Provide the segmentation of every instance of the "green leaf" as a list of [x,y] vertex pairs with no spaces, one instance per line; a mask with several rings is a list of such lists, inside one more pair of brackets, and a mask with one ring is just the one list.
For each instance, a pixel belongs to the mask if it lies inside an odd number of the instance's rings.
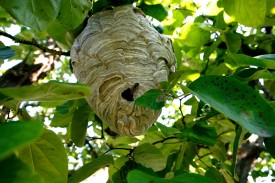
[[78,103],[77,101],[79,100],[71,100],[66,102],[61,105],[57,106],[55,112],[54,111],[54,116],[52,120],[50,125],[53,127],[64,127],[68,125],[72,120],[73,118],[74,112],[76,109]]
[[0,162],[0,177],[1,183],[44,183],[44,181],[40,175],[39,175],[35,172],[26,164],[22,161],[13,155],[1,161]]
[[151,175],[148,174],[139,170],[133,170],[129,172],[127,176],[127,182],[130,183],[170,183],[168,182],[175,183],[194,183],[192,182],[201,183],[214,183],[210,179],[201,175],[196,174],[192,173],[187,173],[178,175],[171,179],[167,179],[161,178]]
[[222,175],[221,174],[217,169],[211,167],[206,171],[205,176],[212,180],[214,183],[220,183],[224,182],[223,179]]
[[81,103],[77,109],[75,111],[72,119],[71,128],[71,138],[73,142],[74,142],[76,146],[81,147],[84,145],[87,129],[89,120],[89,116],[91,112],[91,108],[90,107],[84,99],[81,102]]
[[76,99],[83,98],[89,95],[90,91],[89,87],[85,85],[81,84],[73,83],[63,83],[54,81],[50,81],[50,82],[42,84],[27,86],[8,88],[0,88],[0,104],[3,104],[14,109],[15,109],[20,102],[25,101],[51,101],[55,102],[58,101],[63,101]]
[[35,120],[36,121],[13,121],[0,125],[0,159],[2,159],[13,152],[14,151],[28,144],[37,139],[41,135],[43,127],[43,123],[39,121]]
[[265,137],[269,137],[275,134],[275,123],[272,122],[275,121],[275,113],[273,109],[265,99],[260,96],[257,92],[248,86],[242,83],[238,80],[234,78],[210,75],[199,78],[188,86],[192,93],[199,97],[203,101],[210,104],[214,108],[244,126],[247,130],[251,132]]
[[227,14],[233,18],[238,22],[246,26],[255,27],[260,27],[264,24],[267,4],[266,5],[266,0],[260,0],[262,1],[256,0],[224,0],[222,1],[224,9]]
[[210,38],[210,32],[205,30],[200,27],[200,24],[196,23],[186,23],[181,27],[180,34],[180,40],[182,40],[183,44],[192,47],[200,47],[205,44],[209,42]]
[[213,146],[216,142],[217,137],[217,133],[214,127],[210,127],[203,123],[197,123],[191,128],[186,128],[182,130],[180,134],[178,134],[176,135],[180,138],[186,138],[190,141],[199,144],[201,144]]
[[145,107],[154,110],[160,110],[165,104],[166,97],[165,92],[157,89],[151,89],[146,92],[141,96],[136,99],[135,99],[134,103],[135,105]]
[[166,158],[159,149],[154,146],[154,145],[147,143],[140,145],[137,147],[135,149],[133,155],[134,153],[134,158],[137,163],[139,163],[148,168],[152,168],[154,171],[158,171],[163,170],[166,166]]
[[158,21],[162,21],[163,20],[167,17],[168,13],[166,9],[164,8],[162,4],[156,4],[150,5],[143,3],[141,3],[138,7],[147,15],[148,15],[158,20]]
[[149,5],[158,4],[162,3],[163,0],[145,0],[144,2]]
[[58,21],[53,21],[49,26],[47,30],[48,34],[55,40],[56,40],[59,46],[66,50],[70,50],[71,47],[74,41],[74,37],[70,32],[71,29],[64,25],[63,25]]
[[112,145],[114,147],[119,147],[127,145],[127,146],[132,147],[128,144],[132,144],[135,143],[139,141],[140,140],[135,137],[127,136],[121,136],[119,137],[118,137],[114,139],[108,139],[107,143]]
[[71,0],[69,1],[65,0],[61,0],[61,4],[60,11],[57,17],[61,24],[73,29],[80,25],[86,17],[92,5],[91,1],[83,0]]
[[174,183],[188,183],[192,182],[201,183],[213,183],[213,181],[209,179],[209,178],[198,174],[190,173],[184,173],[186,174],[181,174],[176,176],[172,179]]
[[[191,142],[185,142],[185,146],[186,145],[183,152],[182,157],[182,161],[180,162],[182,162],[180,166],[180,170],[181,169],[185,171],[189,171],[190,165],[193,161],[196,155],[196,148],[197,148],[196,144],[195,144]],[[179,160],[179,157],[178,158]]]
[[84,165],[73,173],[69,178],[68,181],[68,183],[78,183],[84,180],[95,173],[95,172],[101,168],[106,167],[104,166],[110,165],[114,163],[113,158],[111,155],[103,155],[95,159],[91,162]]
[[236,125],[236,135],[234,140],[233,149],[232,159],[232,163],[230,168],[231,174],[232,175],[234,176],[235,174],[235,169],[237,157],[238,150],[240,141],[240,139],[242,132],[242,127],[240,125]]
[[158,122],[156,124],[157,126],[166,137],[173,135],[177,133],[181,133],[180,132],[177,128],[169,127],[166,126]]
[[275,54],[265,54],[263,55],[259,55],[254,57],[254,58],[268,60],[275,60]]
[[239,34],[230,32],[224,32],[223,37],[222,35],[223,40],[226,44],[228,50],[232,53],[237,53],[241,47],[242,43],[242,40]]
[[46,29],[51,22],[55,20],[59,12],[60,6],[61,4],[61,0],[38,0],[40,1],[28,0],[21,1],[13,0],[1,0],[0,5],[8,12],[17,20],[23,24],[31,28],[41,32]]
[[236,69],[241,66],[255,66],[263,68],[271,69],[275,69],[275,61],[270,59],[259,59],[255,58],[242,54],[227,54],[229,55],[225,56],[225,61],[228,67],[233,70]]
[[275,136],[274,136],[270,138],[264,138],[264,142],[265,146],[272,157],[275,158]]
[[43,134],[39,139],[28,146],[22,149],[18,152],[18,156],[36,172],[41,175],[46,182],[59,183],[63,183],[67,182],[68,172],[68,165],[67,154],[62,143],[57,135],[53,132],[49,130],[45,129]]
[[16,55],[16,53],[12,48],[8,47],[1,47],[0,50],[0,60],[8,59]]
[[139,170],[134,170],[130,171],[127,175],[127,183],[148,183],[152,182],[159,183],[165,183],[166,181],[164,179],[151,175],[148,174]]

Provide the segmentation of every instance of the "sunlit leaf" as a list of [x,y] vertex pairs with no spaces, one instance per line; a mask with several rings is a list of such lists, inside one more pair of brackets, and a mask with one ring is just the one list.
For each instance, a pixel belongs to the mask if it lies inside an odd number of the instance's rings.
[[1,161],[0,162],[0,179],[2,183],[45,183],[41,176],[35,172],[26,164],[24,162],[13,155]]
[[160,110],[165,104],[166,96],[165,92],[157,89],[152,89],[146,92],[141,96],[136,99],[135,98],[134,104],[138,106],[146,107],[153,110]]
[[268,137],[275,134],[275,123],[272,122],[275,121],[275,113],[273,109],[264,98],[263,98],[254,90],[248,86],[242,83],[238,80],[233,78],[211,75],[207,75],[209,76],[202,77],[198,79],[189,85],[189,89],[202,100],[207,103],[208,103],[214,108],[242,125],[249,131],[252,133],[255,133],[259,135]]
[[147,143],[140,145],[134,149],[134,158],[137,163],[139,163],[148,168],[152,168],[155,171],[159,171],[164,169],[166,165],[166,158],[159,149],[154,146],[154,145]]
[[263,68],[271,69],[275,69],[275,60],[268,59],[264,59],[260,58],[260,59],[255,58],[242,54],[229,54],[225,57],[225,61],[228,67],[232,69],[235,69],[241,66],[257,66]]
[[2,159],[16,150],[23,147],[24,146],[29,144],[33,141],[37,139],[38,139],[42,132],[43,127],[43,123],[39,121],[35,120],[36,121],[14,121],[6,123],[0,125],[0,159]]
[[145,0],[144,2],[149,5],[155,4],[159,4],[162,3],[163,0]]
[[59,101],[63,101],[76,99],[83,98],[89,95],[90,91],[89,87],[85,85],[81,84],[73,83],[64,83],[53,81],[47,83],[35,85],[18,87],[8,88],[0,88],[0,104],[3,104],[8,106],[9,107],[13,108],[21,102],[24,101],[52,101],[54,102]]
[[222,35],[223,40],[226,44],[227,45],[227,49],[232,53],[237,53],[239,50],[241,46],[242,42],[240,35],[235,33],[229,32],[224,32],[223,37]]
[[226,13],[233,18],[238,22],[244,25],[254,27],[259,27],[263,25],[264,24],[264,20],[266,13],[266,9],[267,3],[266,5],[266,0],[259,1],[257,0],[223,0],[223,6]]
[[179,37],[183,42],[183,44],[193,47],[200,47],[208,42],[209,42],[210,38],[210,32],[205,30],[200,27],[200,24],[196,23],[185,23],[181,28],[180,33],[180,37]]
[[91,162],[86,164],[79,169],[77,170],[69,177],[68,182],[69,183],[78,183],[84,180],[95,173],[95,172],[101,168],[106,167],[104,166],[110,165],[114,163],[113,158],[112,156],[108,155],[103,155],[95,159]]
[[27,26],[36,30],[41,31],[45,30],[51,22],[55,20],[58,14],[60,8],[61,2],[61,0],[38,0],[40,1],[28,0],[21,1],[13,0],[1,0],[0,5],[8,12],[17,20],[23,24]]
[[118,137],[114,139],[108,139],[108,143],[109,143],[114,147],[120,147],[122,145],[126,145],[135,143],[139,141],[137,138],[128,136],[122,136]]
[[67,182],[68,172],[68,165],[67,154],[62,143],[57,135],[53,132],[45,129],[43,135],[36,141],[22,149],[18,152],[18,156],[36,172],[47,182],[58,183],[63,183]]

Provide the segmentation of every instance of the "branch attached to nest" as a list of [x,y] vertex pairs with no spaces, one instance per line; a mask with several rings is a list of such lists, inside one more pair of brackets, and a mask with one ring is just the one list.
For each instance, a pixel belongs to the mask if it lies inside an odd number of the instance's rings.
[[50,49],[43,45],[39,44],[36,40],[32,39],[32,41],[25,40],[17,38],[5,32],[0,30],[0,35],[7,37],[13,40],[14,42],[19,43],[25,44],[28,45],[32,45],[40,49],[44,52],[46,52],[50,53],[54,55],[60,55],[69,56],[70,54],[68,50],[68,52],[64,52],[51,49]]

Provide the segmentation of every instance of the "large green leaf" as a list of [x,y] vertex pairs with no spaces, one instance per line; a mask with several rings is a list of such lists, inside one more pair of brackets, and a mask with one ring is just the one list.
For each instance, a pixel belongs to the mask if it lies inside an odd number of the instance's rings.
[[210,31],[207,31],[200,27],[200,24],[196,23],[185,23],[181,28],[180,33],[180,37],[179,37],[183,44],[192,47],[200,47],[205,44],[209,42],[210,38]]
[[249,131],[258,135],[267,137],[271,136],[275,134],[275,123],[273,123],[275,120],[275,113],[273,109],[265,99],[260,96],[258,92],[234,78],[211,75],[207,75],[196,80],[188,86],[192,93],[198,96],[202,100],[207,103],[209,103],[212,107],[228,116],[230,118],[238,122],[242,125]]
[[61,0],[25,0],[21,1],[13,0],[1,0],[0,5],[8,12],[17,20],[23,24],[31,28],[36,30],[41,31],[45,30],[51,22],[55,20],[58,14],[60,8],[61,2]]
[[139,163],[148,168],[152,168],[154,171],[158,171],[163,170],[166,166],[166,158],[159,149],[154,146],[154,145],[147,143],[140,145],[134,149],[134,158],[137,163]]
[[232,69],[235,69],[241,66],[255,66],[263,68],[271,69],[275,69],[275,60],[270,59],[266,59],[268,57],[265,57],[265,59],[262,59],[264,57],[257,57],[260,59],[255,58],[242,54],[229,54],[225,57],[225,61],[228,67]]
[[14,151],[30,143],[36,139],[41,135],[43,127],[43,123],[39,121],[10,121],[12,122],[5,123],[1,125],[0,126],[0,159],[2,159]]
[[45,183],[41,176],[35,172],[26,164],[24,162],[13,155],[1,161],[0,162],[0,177],[1,183]]
[[87,129],[88,125],[88,119],[91,112],[91,108],[90,107],[84,99],[83,99],[81,103],[75,111],[72,119],[71,128],[71,137],[76,146],[80,147],[84,145],[86,134]]
[[168,13],[166,9],[164,8],[162,4],[156,4],[150,5],[143,3],[142,2],[139,6],[143,12],[147,15],[151,16],[156,19],[160,21],[164,20],[167,17]]
[[135,99],[134,103],[135,105],[145,107],[154,110],[160,110],[165,104],[166,97],[166,93],[163,91],[156,89],[151,89],[146,92],[141,96],[136,99]]
[[148,174],[139,170],[133,170],[128,173],[127,178],[128,183],[170,183],[168,182],[173,183],[213,183],[213,181],[207,177],[205,177],[201,175],[190,173],[181,174],[174,177],[175,178],[167,179],[161,178],[151,175]]
[[213,146],[216,142],[217,137],[217,133],[214,127],[210,127],[203,123],[197,123],[191,128],[184,128],[181,132],[181,133],[176,135],[180,138],[186,138],[190,141],[199,144],[201,144]]
[[16,55],[16,53],[12,48],[8,47],[1,47],[0,50],[0,60],[7,59],[8,59]]
[[85,85],[81,84],[73,83],[63,83],[54,81],[50,81],[50,82],[42,84],[27,86],[8,88],[0,88],[0,104],[2,104],[6,105],[11,108],[16,108],[19,103],[23,101],[52,101],[54,102],[59,101],[63,101],[76,99],[83,98],[89,95],[90,91],[89,87]]
[[26,147],[22,149],[18,152],[18,156],[36,172],[44,178],[45,182],[58,183],[66,183],[68,175],[68,165],[67,154],[62,143],[57,135],[53,132],[49,130],[45,129],[43,135],[36,141]]
[[78,183],[86,179],[90,176],[94,174],[95,172],[101,168],[106,167],[104,166],[110,165],[114,163],[113,158],[111,155],[103,155],[95,159],[91,162],[84,165],[79,169],[77,170],[69,177],[68,182],[69,183]]
[[87,0],[69,0],[71,1],[65,0],[61,0],[61,4],[60,11],[57,17],[57,18],[61,23],[61,24],[69,27],[69,28],[73,29],[80,25],[86,17],[88,13],[88,12],[92,5],[91,1]]
[[266,5],[266,0],[260,0],[262,1],[256,0],[223,0],[223,6],[226,13],[233,18],[238,22],[244,25],[254,27],[260,27],[264,24],[266,12],[266,8],[267,4]]

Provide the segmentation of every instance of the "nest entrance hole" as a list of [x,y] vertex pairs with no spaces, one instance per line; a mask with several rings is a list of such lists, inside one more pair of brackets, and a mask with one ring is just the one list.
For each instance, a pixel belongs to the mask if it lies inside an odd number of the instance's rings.
[[139,83],[135,83],[133,87],[129,88],[128,88],[121,93],[121,97],[126,100],[130,102],[134,101],[134,97],[133,94],[137,89],[139,85]]

